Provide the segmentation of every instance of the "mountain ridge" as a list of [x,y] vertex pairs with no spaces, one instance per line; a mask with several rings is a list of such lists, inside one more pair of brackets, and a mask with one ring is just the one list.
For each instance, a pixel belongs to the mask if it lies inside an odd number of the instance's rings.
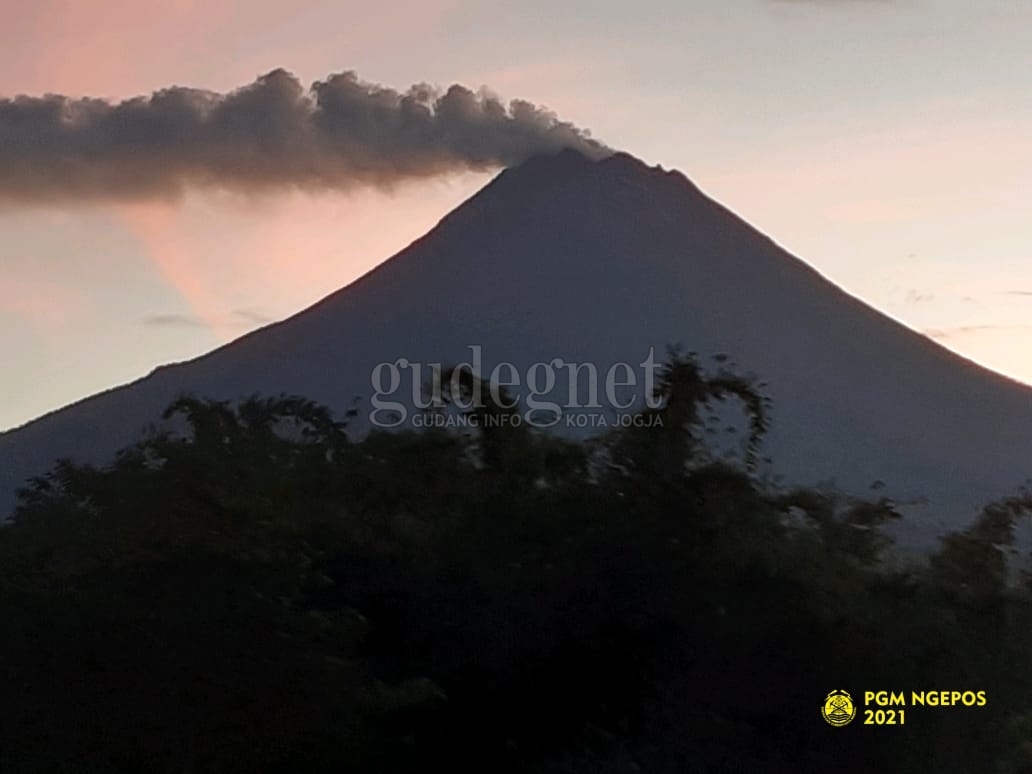
[[[103,457],[126,443],[180,391],[231,399],[256,392],[296,392],[343,410],[362,389],[372,392],[368,376],[373,365],[404,356],[415,362],[460,361],[467,345],[481,343],[494,363],[507,358],[520,365],[560,356],[571,362],[609,363],[643,357],[648,348],[679,344],[704,356],[725,353],[772,385],[775,416],[771,453],[800,484],[836,478],[850,492],[899,476],[890,493],[899,498],[925,497],[970,508],[986,498],[1008,494],[1027,478],[1013,461],[994,473],[948,449],[964,440],[983,447],[972,455],[1032,455],[1032,389],[961,357],[856,299],[675,171],[666,171],[619,152],[597,162],[568,151],[506,170],[399,253],[308,308],[189,361],[159,367],[146,377],[87,398],[0,435],[0,460],[19,459],[16,473],[42,473],[63,449]],[[13,488],[10,464],[0,464],[0,490]]]

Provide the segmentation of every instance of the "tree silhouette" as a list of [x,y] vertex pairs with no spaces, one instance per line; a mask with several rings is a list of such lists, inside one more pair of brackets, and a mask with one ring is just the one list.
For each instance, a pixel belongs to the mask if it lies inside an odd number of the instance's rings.
[[[693,357],[673,356],[656,386],[659,407],[596,441],[574,443],[514,422],[479,422],[471,435],[435,428],[349,436],[348,426],[319,405],[288,395],[230,403],[183,397],[165,411],[165,424],[102,468],[63,461],[24,488],[14,522],[0,531],[0,771],[7,772],[618,772],[981,771],[1030,771],[1032,594],[1007,571],[1017,520],[1030,509],[1025,493],[988,505],[971,528],[946,537],[927,566],[885,562],[889,542],[881,527],[899,515],[891,500],[862,501],[823,491],[773,489],[755,474],[769,412],[755,382],[723,369],[707,374]],[[987,707],[909,713],[906,729],[828,728],[816,711],[829,689],[986,690]],[[741,406],[748,424],[742,465],[714,458],[703,429],[707,407],[724,398]],[[470,411],[482,420],[519,411],[489,397]],[[474,379],[462,377],[458,397],[473,393]]]

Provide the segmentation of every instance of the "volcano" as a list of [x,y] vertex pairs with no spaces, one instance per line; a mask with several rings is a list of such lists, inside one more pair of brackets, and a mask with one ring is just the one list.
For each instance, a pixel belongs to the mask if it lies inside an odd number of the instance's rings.
[[758,374],[772,403],[772,426],[764,447],[774,476],[797,485],[830,484],[851,495],[877,494],[925,504],[908,510],[904,532],[919,540],[965,524],[986,501],[1013,493],[1032,471],[1032,390],[959,357],[847,294],[702,192],[679,172],[649,166],[622,152],[597,161],[566,150],[504,171],[419,240],[348,286],[283,322],[267,326],[195,360],[162,367],[139,381],[99,394],[0,435],[0,507],[9,511],[15,490],[27,477],[45,472],[59,456],[100,464],[133,440],[182,392],[227,400],[253,394],[299,394],[343,411],[355,405],[361,418],[369,414],[374,372],[380,363],[458,363],[470,360],[471,345],[482,348],[484,372],[503,361],[523,371],[536,362],[592,363],[603,374],[615,363],[639,364],[654,348],[660,361],[668,344],[708,357],[727,356],[743,371]]

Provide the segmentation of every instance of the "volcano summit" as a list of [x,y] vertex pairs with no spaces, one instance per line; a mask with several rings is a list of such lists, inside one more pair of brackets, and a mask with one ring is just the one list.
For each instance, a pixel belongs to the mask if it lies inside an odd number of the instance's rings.
[[524,374],[536,363],[589,363],[603,376],[619,363],[636,364],[674,344],[707,358],[720,354],[762,379],[773,407],[766,452],[774,461],[771,473],[797,484],[832,483],[849,494],[866,495],[877,481],[880,493],[901,501],[921,499],[927,503],[908,514],[905,532],[924,540],[965,523],[984,502],[1010,494],[1026,480],[1032,455],[1032,391],[955,355],[847,294],[703,193],[678,172],[652,168],[625,153],[594,161],[572,150],[540,157],[506,170],[417,241],[345,288],[285,321],[263,328],[193,361],[162,367],[137,382],[102,393],[0,435],[0,490],[5,510],[24,478],[44,472],[58,456],[101,463],[138,435],[181,392],[228,400],[257,393],[304,395],[342,412],[356,405],[361,420],[371,413],[377,367],[385,363],[455,364],[469,360],[470,346],[482,348],[484,376],[505,362]]

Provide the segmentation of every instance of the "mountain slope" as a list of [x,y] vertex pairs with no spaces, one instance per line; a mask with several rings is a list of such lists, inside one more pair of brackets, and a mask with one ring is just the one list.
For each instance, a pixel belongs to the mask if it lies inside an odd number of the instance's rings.
[[190,362],[162,368],[143,380],[75,404],[0,436],[0,493],[9,493],[26,476],[44,471],[57,455],[101,461],[127,443],[181,391],[228,398],[254,393],[299,393],[343,410],[357,397],[372,394],[370,375],[378,363],[404,358],[419,363],[468,361],[470,344],[483,346],[485,373],[502,360],[525,368],[554,358],[596,365],[603,374],[613,362],[638,363],[673,342],[704,356],[722,352],[767,382],[775,413],[768,449],[780,474],[797,483],[834,482],[858,494],[880,479],[893,497],[928,497],[932,506],[911,518],[911,531],[928,536],[971,515],[970,506],[1013,491],[1032,472],[1032,391],[953,355],[846,294],[702,193],[678,173],[650,168],[623,153],[596,163],[570,151],[507,170],[418,241],[370,273],[307,310]]

